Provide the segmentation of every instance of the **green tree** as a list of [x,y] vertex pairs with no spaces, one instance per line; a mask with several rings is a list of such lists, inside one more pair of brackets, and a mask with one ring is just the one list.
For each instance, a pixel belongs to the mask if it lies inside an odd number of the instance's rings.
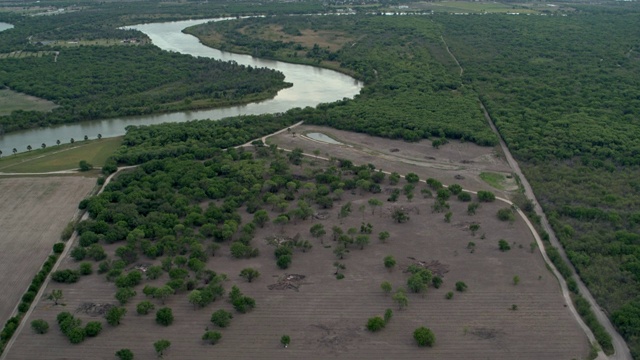
[[477,223],[472,223],[469,227],[470,230],[473,236],[474,235],[475,237],[476,232],[480,229],[480,225]]
[[396,260],[390,255],[387,256],[386,255],[383,261],[385,266],[390,272],[396,264]]
[[90,323],[89,321],[85,327],[85,332],[88,337],[94,337],[98,335],[102,330],[102,323],[101,323],[97,321],[91,321]]
[[280,338],[280,343],[286,348],[290,345],[291,339],[289,335],[282,335],[281,340]]
[[172,287],[168,285],[165,285],[161,287],[156,289],[153,294],[153,297],[158,299],[160,300],[163,305],[169,296],[174,294],[176,292],[175,291]]
[[484,191],[480,190],[482,191],[478,191],[477,196],[479,201],[482,202],[493,202],[495,199],[495,194],[489,191]]
[[59,305],[59,304],[63,298],[63,294],[62,290],[58,290],[54,289],[47,296],[46,294],[46,299],[54,302],[54,305]]
[[397,185],[401,177],[400,176],[397,172],[393,172],[389,177],[390,186],[391,185]]
[[516,219],[515,218],[513,211],[509,208],[503,208],[498,210],[497,215],[498,219],[502,221],[507,221],[512,222]]
[[222,337],[222,335],[218,332],[211,331],[207,331],[202,335],[202,340],[209,342],[211,345],[215,345]]
[[260,276],[260,274],[256,269],[252,268],[246,268],[242,270],[241,271],[239,275],[239,276],[245,278],[248,282],[252,282],[252,280]]
[[34,320],[31,322],[31,326],[32,330],[38,334],[43,334],[47,333],[49,328],[49,324],[45,321],[41,319],[36,319],[38,320]]
[[391,293],[392,289],[392,285],[390,282],[386,281],[385,281],[381,283],[381,289],[387,294]]
[[475,215],[477,210],[479,207],[480,206],[479,203],[473,202],[469,204],[467,208],[467,214],[470,215]]
[[514,285],[518,285],[520,281],[519,275],[518,277],[517,275],[513,277],[513,283]]
[[131,298],[132,298],[137,294],[136,291],[131,288],[127,287],[123,288],[118,289],[115,295],[115,298],[119,301],[121,305],[128,303]]
[[360,246],[361,251],[365,246],[369,244],[369,236],[365,235],[359,235],[357,236],[355,241],[358,246]]
[[218,326],[222,328],[228,327],[230,325],[231,319],[234,317],[231,313],[221,309],[213,313],[211,317],[211,322]]
[[393,210],[392,214],[392,218],[398,223],[404,223],[410,220],[410,218],[406,210],[402,208],[397,207]]
[[393,316],[393,311],[391,309],[387,308],[385,311],[384,316],[384,321],[387,325]]
[[87,171],[91,170],[93,167],[92,165],[85,160],[81,160],[79,163],[79,167],[80,171],[84,172]]
[[263,228],[265,224],[269,222],[270,219],[268,214],[267,211],[263,210],[259,210],[254,213],[253,223],[254,222],[258,227]]
[[372,332],[376,332],[384,328],[386,324],[386,323],[383,318],[382,318],[378,316],[370,318],[369,318],[366,326],[368,330]]
[[168,326],[172,324],[174,320],[173,314],[172,313],[172,309],[167,307],[166,307],[159,309],[156,313],[156,322],[161,325],[166,326]]
[[501,252],[505,252],[511,249],[509,244],[506,240],[502,239],[500,239],[498,243],[499,247],[499,249]]
[[130,349],[125,348],[118,350],[115,354],[116,358],[117,356],[119,360],[132,360],[134,359],[134,355],[132,351]]
[[443,281],[441,277],[437,276],[434,276],[432,279],[432,285],[437,289],[441,287]]
[[408,299],[405,292],[401,289],[400,289],[396,291],[397,292],[393,295],[392,299],[397,303],[400,310],[408,306]]
[[411,184],[415,184],[415,183],[419,182],[419,178],[417,174],[413,173],[408,173],[405,177],[406,181]]
[[128,311],[125,308],[121,307],[111,307],[107,312],[105,316],[105,317],[109,325],[115,326],[119,325],[122,319]]
[[146,315],[151,311],[155,309],[155,307],[151,302],[147,301],[142,301],[136,306],[136,310],[139,315]]
[[292,256],[290,255],[283,255],[279,257],[278,257],[276,261],[277,266],[281,269],[287,269],[290,265],[292,261]]
[[374,215],[375,213],[375,209],[383,205],[382,201],[379,200],[375,198],[372,198],[368,200],[368,204],[371,208],[371,214]]
[[457,281],[455,285],[456,291],[460,292],[464,292],[466,291],[468,287],[467,286],[464,282],[460,281]]
[[203,300],[203,296],[201,291],[196,289],[196,290],[191,291],[188,296],[188,301],[194,306],[194,310],[201,304]]
[[165,351],[171,346],[171,342],[167,340],[163,339],[159,340],[154,343],[154,347],[156,351],[159,358],[163,357]]
[[434,345],[435,341],[435,336],[433,332],[429,329],[425,327],[418,327],[414,332],[413,336],[419,346],[424,347],[426,346],[431,347]]
[[387,231],[383,231],[378,234],[378,236],[379,240],[383,243],[385,243],[388,238],[390,237],[390,233]]
[[451,222],[452,212],[447,212],[444,219],[446,223],[450,223]]
[[323,224],[315,224],[310,228],[310,232],[313,237],[318,238],[323,238],[323,237],[326,233],[325,229]]

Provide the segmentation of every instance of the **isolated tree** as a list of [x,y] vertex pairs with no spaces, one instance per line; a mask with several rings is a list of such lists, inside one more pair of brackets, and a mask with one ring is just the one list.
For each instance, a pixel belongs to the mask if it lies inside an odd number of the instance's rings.
[[46,299],[54,302],[54,305],[59,305],[59,303],[63,298],[63,294],[62,290],[58,290],[54,289],[47,295]]
[[500,251],[505,252],[511,249],[509,243],[505,240],[504,239],[500,239],[498,243]]
[[254,215],[253,222],[260,227],[263,228],[265,224],[269,222],[270,219],[266,210],[259,210],[254,213]]
[[370,241],[369,240],[369,236],[367,235],[357,235],[356,238],[355,243],[359,246],[361,250],[364,249],[364,246],[368,245]]
[[435,341],[435,336],[433,332],[429,329],[425,327],[418,327],[414,332],[413,336],[419,346],[423,347],[426,346],[431,347],[434,345]]
[[437,276],[434,276],[432,279],[432,284],[437,290],[441,286],[443,281],[441,277]]
[[292,256],[290,255],[281,255],[283,256],[279,256],[276,261],[277,266],[281,269],[287,269],[290,265],[292,261]]
[[211,345],[215,345],[222,337],[222,335],[218,332],[211,331],[207,331],[202,335],[202,340],[209,342]]
[[468,287],[467,286],[464,282],[460,281],[457,281],[455,285],[456,291],[461,292],[462,292],[466,291]]
[[340,260],[344,259],[344,255],[349,252],[344,243],[339,243],[335,248],[333,252]]
[[470,215],[475,215],[476,213],[476,211],[479,207],[479,203],[473,202],[469,204],[467,208],[467,214]]
[[242,270],[241,271],[239,275],[239,276],[244,278],[250,283],[254,279],[260,276],[260,274],[256,269],[252,268],[246,268]]
[[368,203],[371,208],[371,214],[374,216],[376,207],[382,206],[383,205],[382,201],[379,200],[375,198],[372,198],[368,200]]
[[519,275],[518,277],[517,275],[513,277],[513,283],[514,285],[518,285],[520,281]]
[[97,136],[98,139],[101,139],[102,138],[102,134],[99,133]]
[[71,145],[72,144],[75,142],[74,138],[71,138],[70,141]]
[[381,283],[381,289],[387,294],[391,293],[392,289],[392,285],[390,282],[386,281],[385,281]]
[[119,301],[121,305],[128,303],[131,298],[132,298],[137,294],[136,291],[129,287],[119,288],[115,295],[115,298]]
[[473,236],[474,235],[475,237],[476,232],[480,229],[480,225],[477,223],[472,223],[469,227],[470,230]]
[[333,265],[334,266],[336,270],[334,274],[335,275],[339,275],[341,270],[345,270],[346,269],[346,265],[342,263],[338,262],[334,262]]
[[397,185],[401,177],[400,176],[397,172],[392,172],[394,173],[390,174],[389,179],[390,185]]
[[337,241],[342,234],[343,236],[344,231],[340,227],[336,226],[333,226],[332,229],[332,235],[333,241]]
[[415,184],[415,183],[419,182],[419,178],[417,174],[413,173],[408,173],[405,177],[406,181],[411,184]]
[[323,224],[315,224],[310,228],[310,232],[313,237],[318,238],[322,238],[326,233],[325,229]]
[[32,150],[32,146],[30,145],[28,145],[27,148],[28,151],[31,151]]
[[463,189],[461,185],[457,184],[453,184],[449,186],[448,189],[453,195],[459,195],[462,191]]
[[41,146],[42,149],[45,149],[46,148],[46,144],[44,143],[42,143]]
[[400,310],[408,306],[408,299],[404,290],[400,289],[393,295],[392,299],[397,303]]
[[386,231],[383,231],[378,234],[378,236],[379,240],[384,243],[385,243],[388,238],[390,237],[390,233]]
[[159,340],[154,343],[154,347],[156,351],[159,358],[163,357],[165,351],[171,346],[171,342],[167,340],[163,339]]
[[281,340],[280,338],[280,343],[286,348],[288,347],[291,341],[291,339],[289,335],[282,335]]
[[393,210],[392,214],[392,218],[398,223],[404,223],[410,220],[410,218],[406,210],[398,207]]
[[497,215],[498,219],[502,221],[509,221],[511,224],[515,219],[515,217],[511,208],[503,208],[498,210]]
[[231,320],[234,316],[230,313],[222,309],[213,313],[210,320],[212,323],[222,328],[228,327],[230,324]]
[[16,148],[15,148],[13,148],[12,151],[15,156],[18,151]]
[[1,157],[3,152],[0,150],[0,157]]
[[59,145],[61,144],[61,142],[58,138],[58,140],[56,140],[56,144]]
[[479,201],[482,202],[493,202],[495,199],[495,194],[489,191],[484,191],[480,190],[482,191],[478,191],[477,196]]
[[85,160],[81,160],[79,163],[79,167],[80,171],[88,171],[92,169],[93,167],[93,165],[89,163]]
[[156,313],[156,322],[161,325],[166,326],[168,326],[172,324],[174,320],[173,314],[172,313],[172,309],[167,307],[166,307],[159,309]]
[[97,321],[91,321],[90,323],[89,321],[85,327],[85,331],[86,335],[90,337],[94,337],[98,335],[102,330],[102,323]]
[[386,324],[386,323],[383,318],[377,316],[368,319],[367,324],[366,326],[368,330],[372,332],[376,332],[384,328]]
[[111,307],[107,312],[105,316],[105,317],[107,321],[110,325],[115,326],[119,325],[122,319],[125,315],[127,311],[125,308],[121,307]]
[[385,311],[384,316],[384,320],[385,324],[389,323],[389,322],[393,316],[393,311],[391,309],[387,308]]
[[160,300],[163,305],[169,296],[174,294],[175,290],[171,287],[167,285],[165,285],[161,287],[156,289],[153,294],[153,297],[158,299]]
[[31,326],[32,330],[38,334],[43,334],[47,333],[49,328],[49,325],[45,320],[39,319],[31,321]]
[[450,223],[451,222],[452,212],[447,212],[445,215],[444,220],[446,223]]
[[132,351],[130,349],[125,348],[118,350],[115,354],[116,358],[117,356],[119,360],[132,360],[134,359],[134,355]]
[[384,263],[384,265],[390,272],[396,264],[396,260],[390,255],[389,255],[385,257],[383,261]]
[[471,194],[466,192],[461,192],[456,196],[458,196],[458,200],[464,202],[468,202],[472,200]]

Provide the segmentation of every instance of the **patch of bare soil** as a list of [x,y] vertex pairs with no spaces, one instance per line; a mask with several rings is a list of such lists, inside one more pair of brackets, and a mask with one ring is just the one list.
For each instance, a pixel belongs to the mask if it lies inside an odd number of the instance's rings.
[[0,178],[0,202],[2,206],[0,212],[0,305],[0,323],[4,324],[11,315],[33,278],[51,252],[53,244],[59,241],[61,232],[76,213],[79,201],[91,191],[95,184],[95,179],[80,177],[23,177],[19,178]]
[[[453,140],[437,149],[433,147],[431,140],[423,140],[411,143],[403,141],[375,137],[364,134],[318,126],[302,125],[295,128],[295,133],[284,132],[269,138],[269,142],[287,149],[301,148],[307,153],[312,154],[316,152],[323,157],[332,157],[348,159],[357,164],[371,163],[380,169],[391,172],[395,171],[403,175],[413,171],[423,179],[432,177],[446,184],[458,183],[467,189],[476,190],[490,190],[505,196],[509,193],[495,189],[482,180],[479,176],[481,172],[488,172],[511,173],[511,169],[502,156],[499,147],[482,147],[469,142],[462,142]],[[313,140],[301,135],[311,132],[321,132],[346,145],[335,145]]]

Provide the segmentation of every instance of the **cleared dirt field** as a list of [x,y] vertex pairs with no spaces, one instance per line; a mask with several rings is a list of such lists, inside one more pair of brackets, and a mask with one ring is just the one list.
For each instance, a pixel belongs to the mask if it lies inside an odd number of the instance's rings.
[[[256,299],[257,307],[248,314],[237,314],[225,298],[197,311],[187,300],[186,294],[173,295],[164,305],[173,308],[175,322],[169,327],[157,326],[154,315],[140,316],[135,313],[135,305],[146,298],[141,291],[145,284],[158,285],[168,281],[167,274],[152,282],[145,281],[136,287],[138,294],[127,306],[128,313],[119,327],[110,327],[102,318],[76,313],[83,321],[102,320],[105,330],[96,338],[91,338],[78,345],[71,345],[58,328],[54,318],[61,311],[75,312],[82,303],[115,304],[115,286],[96,273],[70,285],[51,283],[46,291],[63,289],[66,306],[54,306],[49,301],[39,301],[27,322],[40,318],[49,321],[51,328],[47,335],[37,335],[25,327],[8,353],[8,359],[112,359],[115,351],[129,347],[138,359],[156,358],[152,343],[166,338],[173,344],[164,357],[170,359],[240,358],[247,359],[289,358],[294,359],[354,358],[527,359],[560,359],[585,358],[589,349],[587,339],[564,304],[557,281],[546,268],[538,251],[530,252],[529,245],[534,239],[520,218],[511,224],[497,220],[496,211],[506,206],[498,202],[482,205],[475,216],[466,215],[467,204],[451,198],[452,223],[444,222],[444,214],[430,211],[434,200],[421,198],[419,190],[427,185],[420,183],[415,190],[416,198],[409,203],[403,195],[397,203],[386,202],[389,185],[385,179],[382,193],[376,195],[345,192],[343,200],[335,204],[327,219],[302,221],[285,227],[284,235],[293,236],[298,233],[313,243],[314,248],[305,253],[294,251],[293,262],[287,271],[276,267],[272,246],[266,244],[265,237],[281,233],[281,227],[271,224],[257,231],[252,244],[260,249],[260,257],[240,261],[230,256],[227,242],[216,256],[209,259],[206,267],[229,276],[225,286],[228,291],[234,283],[247,295]],[[402,271],[415,260],[428,261],[436,260],[445,265],[444,282],[440,289],[429,288],[425,295],[409,294],[409,307],[400,311],[390,297],[379,288],[382,281],[390,281],[395,289],[406,286],[408,275]],[[335,244],[331,239],[331,227],[337,225],[344,229],[359,228],[362,222],[374,224],[371,244],[361,250],[353,244],[344,260],[344,280],[334,278]],[[417,348],[412,337],[413,330],[420,326],[430,327],[437,336],[434,348]],[[368,318],[382,315],[387,307],[394,310],[394,317],[384,330],[374,334],[364,329]],[[306,275],[298,290],[268,290],[284,273]],[[234,313],[230,328],[218,329],[209,322],[210,315],[221,307]],[[396,224],[389,215],[396,205],[411,211],[409,223]],[[221,332],[224,338],[214,347],[199,340],[206,328]],[[261,276],[250,284],[238,277],[238,273],[247,266],[260,270]],[[309,228],[316,223],[322,223],[327,231],[323,244],[309,235]],[[383,200],[384,206],[373,214],[367,205],[363,213],[358,210],[371,196]],[[337,216],[341,205],[352,200],[353,212],[341,223]],[[393,255],[399,264],[391,273],[383,265],[383,256]],[[506,239],[513,249],[504,253],[498,250],[498,239]],[[291,345],[285,350],[278,341],[283,334],[291,335]],[[455,292],[456,281],[464,281],[469,287],[465,293]],[[391,235],[387,243],[379,242],[376,235],[387,230]],[[77,268],[78,264],[68,257],[60,268]],[[481,226],[475,237],[467,228],[475,221]],[[118,244],[104,246],[111,258]],[[250,220],[251,216],[242,210],[243,223]],[[476,244],[473,254],[467,247],[470,240]],[[444,299],[449,290],[455,293],[453,300]],[[137,264],[160,263],[142,258]],[[518,285],[512,284],[515,275],[521,279]],[[158,308],[163,307],[158,300],[150,299]]]
[[95,184],[95,179],[80,177],[48,177],[46,178],[6,178],[0,179],[0,239],[0,305],[0,320],[3,325],[9,318],[24,292],[52,249],[53,244],[57,242],[63,229],[76,213],[78,202],[89,193]]
[[[502,156],[499,147],[482,147],[471,143],[452,140],[438,149],[434,148],[430,139],[412,143],[370,136],[365,134],[343,131],[325,127],[305,125],[294,128],[295,133],[284,132],[276,136],[268,137],[268,142],[287,149],[302,148],[305,153],[312,154],[318,152],[319,156],[349,159],[355,164],[374,164],[376,168],[391,172],[397,172],[402,175],[413,172],[419,175],[421,179],[434,178],[445,184],[459,183],[464,189],[478,190],[489,190],[508,197],[507,193],[491,186],[480,178],[481,172],[491,172],[510,176],[512,171]],[[319,131],[346,145],[334,145],[312,140],[301,135]],[[508,189],[514,186],[516,181],[512,179],[508,184],[503,184]]]
[[[50,111],[58,106],[47,100],[20,93],[7,89],[0,89],[0,116],[7,115],[16,110],[35,111]],[[0,54],[0,58],[2,58],[2,54]]]

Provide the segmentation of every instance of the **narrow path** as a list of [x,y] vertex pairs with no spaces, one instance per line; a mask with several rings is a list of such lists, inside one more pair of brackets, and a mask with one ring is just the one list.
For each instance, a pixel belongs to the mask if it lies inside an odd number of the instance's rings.
[[[502,150],[508,163],[515,173],[519,177],[525,191],[525,196],[533,202],[536,214],[540,216],[542,225],[544,229],[549,235],[552,246],[556,247],[562,258],[572,270],[574,274],[573,278],[576,280],[580,293],[590,304],[592,309],[598,320],[604,327],[611,336],[615,353],[607,358],[618,360],[630,360],[632,359],[628,346],[622,337],[616,330],[604,312],[593,297],[578,275],[573,265],[569,260],[563,247],[558,240],[542,208],[539,204],[537,200],[530,184],[522,172],[518,164],[513,157],[510,151],[497,129],[492,119],[486,109],[483,103],[479,100],[484,115],[491,128],[498,137]],[[559,275],[559,280],[564,291],[566,283],[563,277]],[[601,356],[607,357],[602,352]]]
[[443,42],[447,51],[452,58],[460,69],[460,77],[462,77],[464,70],[462,66],[460,64],[458,60],[455,56],[450,50],[443,36],[441,34],[441,39]]

